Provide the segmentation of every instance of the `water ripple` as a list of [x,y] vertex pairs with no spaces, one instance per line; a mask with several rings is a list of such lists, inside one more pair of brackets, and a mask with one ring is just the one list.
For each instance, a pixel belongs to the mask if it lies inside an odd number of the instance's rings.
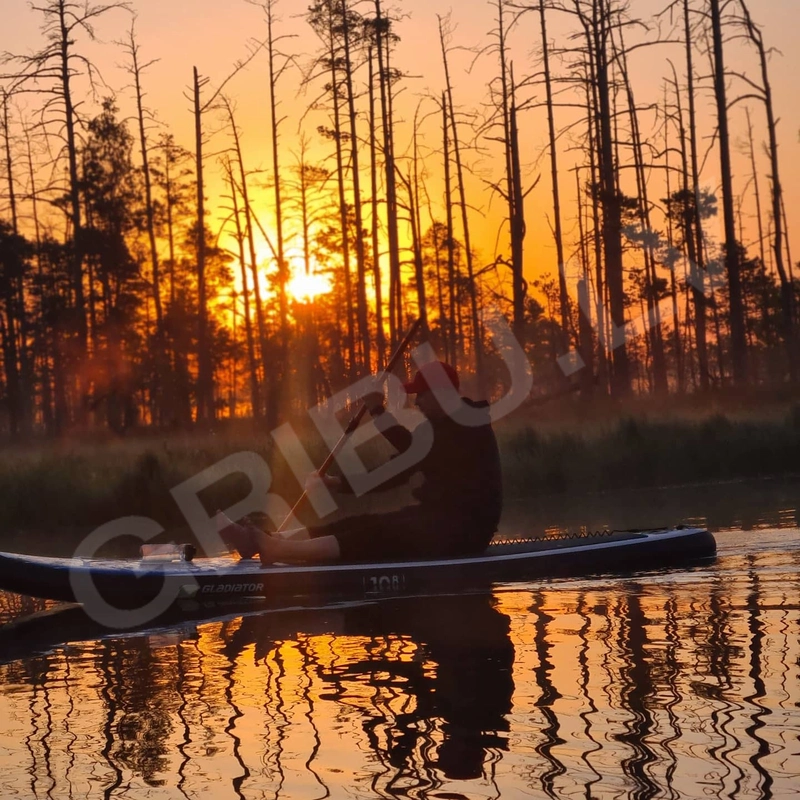
[[[257,613],[181,625],[172,631],[84,640],[70,628],[70,643],[43,635],[26,655],[22,641],[0,671],[0,796],[23,799],[113,797],[327,798],[345,796],[458,799],[481,798],[784,798],[798,794],[800,674],[800,531],[769,529],[758,534],[720,533],[718,561],[692,570],[502,586],[492,595],[406,599],[319,611]],[[4,606],[12,615],[33,610],[8,597]]]

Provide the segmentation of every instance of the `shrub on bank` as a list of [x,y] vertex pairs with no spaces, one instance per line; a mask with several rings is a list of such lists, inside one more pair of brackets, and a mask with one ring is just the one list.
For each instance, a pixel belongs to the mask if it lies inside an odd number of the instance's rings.
[[622,419],[610,429],[591,435],[576,433],[540,434],[530,427],[502,442],[506,483],[515,494],[566,492],[576,493],[797,474],[800,470],[800,415],[794,409],[785,421],[736,421],[720,414],[700,422],[657,422],[631,418]]
[[[719,414],[706,419],[655,421],[629,415],[612,424],[586,430],[550,429],[500,423],[497,428],[509,497],[569,494],[794,474],[800,473],[800,407],[794,407],[782,419],[735,419]],[[292,503],[303,491],[266,435],[182,435],[159,440],[151,438],[93,446],[61,444],[16,452],[7,450],[0,467],[0,496],[4,511],[4,540],[15,530],[57,531],[68,528],[87,530],[122,516],[148,516],[171,530],[186,525],[169,490],[229,455],[244,450],[256,451],[270,466],[272,478],[271,490]],[[201,496],[208,511],[231,505],[250,491],[249,479],[242,475],[233,475],[208,488]],[[327,450],[323,443],[305,433],[313,461],[320,464]],[[358,450],[365,461],[375,463],[386,456],[377,443]]]

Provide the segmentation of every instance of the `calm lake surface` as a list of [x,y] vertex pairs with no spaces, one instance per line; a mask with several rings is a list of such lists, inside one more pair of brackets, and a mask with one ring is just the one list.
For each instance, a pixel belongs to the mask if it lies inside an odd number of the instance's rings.
[[[601,496],[573,501],[510,502],[502,530],[509,534],[577,527],[630,527],[684,520],[707,525],[717,532],[717,561],[684,570],[498,586],[492,594],[391,600],[315,610],[239,610],[223,618],[179,621],[148,632],[99,638],[68,613],[55,614],[0,650],[0,798],[443,798],[788,798],[800,795],[800,485],[795,481],[657,490],[619,499]],[[0,592],[0,622],[43,608],[44,604]]]

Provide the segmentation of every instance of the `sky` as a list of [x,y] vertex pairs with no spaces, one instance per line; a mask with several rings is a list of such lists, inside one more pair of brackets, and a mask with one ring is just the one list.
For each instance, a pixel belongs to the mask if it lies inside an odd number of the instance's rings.
[[[136,29],[144,60],[159,59],[145,73],[146,102],[183,145],[192,149],[192,118],[187,93],[194,65],[215,84],[230,72],[231,65],[246,54],[248,40],[265,37],[262,9],[241,0],[223,4],[215,0],[133,0],[137,14]],[[436,110],[430,96],[442,91],[443,77],[436,18],[452,12],[454,34],[451,66],[456,102],[463,110],[480,109],[488,97],[487,83],[494,73],[495,59],[489,54],[477,59],[467,48],[484,47],[495,24],[496,3],[478,0],[404,0],[394,6],[404,16],[397,30],[401,37],[394,63],[407,73],[397,106],[403,119],[397,141],[399,150],[405,150],[411,137],[408,123],[421,100],[423,114]],[[766,43],[777,50],[770,62],[775,104],[780,123],[781,164],[792,236],[800,215],[795,210],[800,202],[800,105],[796,103],[800,57],[795,38],[800,15],[799,0],[761,0],[750,5],[754,18],[763,27]],[[551,214],[549,168],[546,162],[546,116],[540,108],[525,113],[521,125],[526,184],[542,179],[525,204],[528,221],[527,267],[530,277],[555,268],[555,251],[549,229]],[[266,59],[259,57],[227,87],[236,104],[248,169],[268,166],[269,122],[266,106]],[[503,164],[489,152],[468,158],[477,175],[469,186],[480,255],[488,263],[496,252],[507,253],[506,236],[497,232],[501,218],[501,204],[486,188],[486,182],[499,180]],[[121,66],[126,58],[114,42],[125,37],[131,15],[118,9],[97,23],[97,42],[83,47],[100,68],[104,81],[118,93],[122,110],[131,113],[129,80]],[[25,0],[0,0],[0,52],[30,53],[41,46],[40,17]],[[639,102],[660,101],[670,57],[683,77],[681,50],[665,45],[655,49],[638,51],[630,60]],[[278,34],[294,37],[282,43],[306,65],[317,44],[302,16],[308,3],[284,0],[277,5]],[[285,161],[291,162],[304,110],[314,93],[301,91],[299,69],[286,74],[281,87],[285,120],[282,130]],[[511,37],[511,54],[517,75],[534,70],[539,48],[538,20],[531,15],[522,19]],[[565,228],[568,236],[575,232],[574,206],[573,143],[567,135],[560,142],[562,190],[566,197]],[[735,42],[728,49],[728,66],[756,77],[756,62]],[[711,94],[704,89],[699,99],[702,134],[707,148],[713,133]],[[647,19],[665,5],[667,0],[631,0],[631,13]],[[718,154],[712,150],[703,170],[703,184],[715,190],[719,182]],[[549,38],[565,43],[567,20],[552,14]],[[737,193],[742,191],[749,179],[749,167],[737,156],[734,179]],[[422,146],[438,148],[436,115],[429,119]],[[740,105],[731,112],[735,139],[744,136],[744,109]],[[753,105],[750,110],[761,137],[763,106]],[[760,165],[762,194],[767,190],[767,167]],[[217,134],[210,147],[224,147],[224,134]],[[698,56],[698,72],[708,74],[703,58]],[[559,122],[565,124],[571,112],[564,110]],[[792,257],[798,261],[800,237]],[[314,136],[316,123],[308,129]]]

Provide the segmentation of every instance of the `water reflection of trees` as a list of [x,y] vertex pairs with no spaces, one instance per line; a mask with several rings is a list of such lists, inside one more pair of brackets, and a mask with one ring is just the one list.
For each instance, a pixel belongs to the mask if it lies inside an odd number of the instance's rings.
[[21,616],[41,611],[54,604],[47,601],[3,591],[0,591],[0,625]]
[[142,636],[74,645],[0,665],[0,710],[16,722],[22,776],[0,777],[3,796],[85,796],[82,786],[101,784],[105,795],[163,786],[188,798],[213,789],[218,797],[333,797],[352,791],[385,797],[538,793],[547,796],[693,796],[701,780],[719,796],[777,797],[799,765],[786,736],[798,701],[798,583],[795,562],[776,570],[768,554],[759,554],[683,584],[665,579],[553,586],[481,596],[413,599],[323,611],[253,614],[183,628],[172,638]]

